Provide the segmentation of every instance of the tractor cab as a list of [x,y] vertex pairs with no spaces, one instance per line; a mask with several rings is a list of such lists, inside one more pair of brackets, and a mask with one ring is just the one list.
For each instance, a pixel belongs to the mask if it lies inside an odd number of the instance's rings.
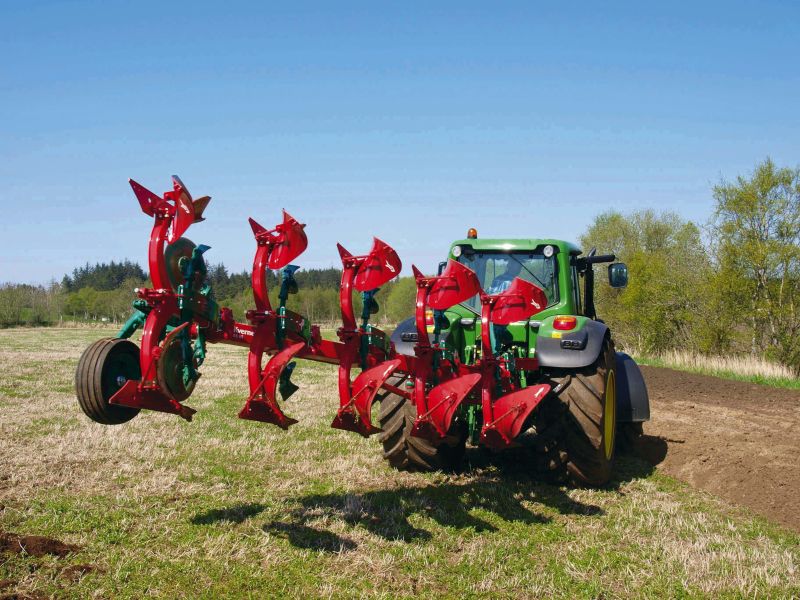
[[[468,238],[455,241],[451,247],[449,256],[473,270],[478,277],[486,294],[492,294],[504,291],[515,277],[519,277],[535,285],[544,291],[547,297],[547,307],[537,315],[537,320],[557,314],[580,315],[596,319],[593,299],[594,283],[594,264],[609,263],[608,276],[609,286],[620,288],[627,286],[627,266],[623,263],[615,262],[615,255],[597,255],[594,248],[584,257],[581,250],[573,244],[564,241],[551,239],[478,239],[476,230],[471,229]],[[480,301],[477,295],[459,306],[476,313],[480,313]]]
[[[448,257],[475,272],[482,289],[479,293],[443,312],[440,330],[441,340],[468,363],[481,355],[481,296],[497,294],[507,290],[516,277],[543,290],[546,301],[531,318],[500,327],[495,326],[491,332],[495,354],[512,347],[517,347],[516,355],[532,357],[536,354],[537,341],[542,335],[552,340],[554,335],[577,334],[585,328],[588,321],[596,320],[594,301],[594,264],[609,263],[609,284],[618,288],[627,286],[627,266],[615,261],[615,255],[597,255],[594,249],[584,256],[576,245],[561,240],[549,239],[480,239],[475,229],[470,229],[466,238],[452,242]],[[416,339],[411,320],[400,325],[394,339],[399,351],[412,353]],[[434,311],[428,311],[428,333],[433,336],[435,327]],[[564,344],[572,351],[586,350],[580,342]],[[440,275],[448,263],[443,261],[439,267]]]

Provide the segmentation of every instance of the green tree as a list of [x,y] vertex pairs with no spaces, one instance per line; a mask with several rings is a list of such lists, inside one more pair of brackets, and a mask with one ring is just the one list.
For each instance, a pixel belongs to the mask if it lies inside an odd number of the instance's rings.
[[710,264],[697,226],[670,212],[659,214],[650,209],[626,215],[613,211],[599,215],[581,239],[584,249],[596,247],[599,253],[614,252],[618,259],[628,263],[630,282],[626,289],[616,290],[604,285],[605,273],[597,266],[595,298],[599,316],[610,324],[618,345],[641,352],[654,353],[677,347],[701,349],[701,337],[698,332],[702,326],[705,288],[710,272]]
[[413,277],[402,277],[394,282],[385,294],[382,300],[382,311],[385,321],[396,324],[409,317],[414,315],[416,290],[417,290],[415,281]]
[[754,354],[763,353],[800,371],[800,283],[800,169],[779,168],[769,158],[757,165],[750,177],[738,176],[734,182],[721,181],[714,189],[716,208],[712,225],[715,239],[714,252],[720,273],[724,273],[724,285],[740,299],[739,310],[741,321],[749,324],[750,351]]
[[0,285],[0,325],[7,327],[17,325],[22,323],[22,316],[24,305],[24,299],[25,293],[22,285],[10,284]]
[[60,304],[60,293],[58,284],[52,284],[48,287],[9,283],[0,285],[0,327],[5,327],[21,325],[44,325],[53,322],[57,317]]

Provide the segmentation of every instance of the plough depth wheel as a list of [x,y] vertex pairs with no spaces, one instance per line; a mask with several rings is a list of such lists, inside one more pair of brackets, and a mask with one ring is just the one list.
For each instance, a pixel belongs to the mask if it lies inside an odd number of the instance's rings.
[[132,342],[125,339],[107,338],[96,341],[85,350],[81,357],[77,368],[75,381],[77,398],[84,413],[95,422],[108,425],[124,423],[132,419],[139,413],[139,409],[124,406],[108,404],[109,399],[129,380],[137,380],[141,378],[139,357],[139,348]]

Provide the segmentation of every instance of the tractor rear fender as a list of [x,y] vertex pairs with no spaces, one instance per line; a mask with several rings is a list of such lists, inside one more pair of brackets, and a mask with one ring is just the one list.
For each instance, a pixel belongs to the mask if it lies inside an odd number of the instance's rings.
[[538,359],[540,366],[570,369],[576,369],[586,367],[595,362],[602,350],[604,340],[609,334],[608,328],[604,323],[588,319],[578,331],[561,333],[559,337],[550,337],[546,335],[538,335],[536,342],[535,354]]
[[628,354],[621,352],[616,352],[617,411],[617,422],[641,422],[650,420],[649,398],[645,383],[639,367]]
[[[391,335],[390,340],[394,345],[397,353],[410,356],[415,356],[414,347],[417,343],[418,335],[416,327],[415,317],[410,317],[400,323]],[[444,330],[440,335],[440,344],[444,344],[449,332]],[[433,334],[429,332],[428,336],[431,343],[433,342]]]

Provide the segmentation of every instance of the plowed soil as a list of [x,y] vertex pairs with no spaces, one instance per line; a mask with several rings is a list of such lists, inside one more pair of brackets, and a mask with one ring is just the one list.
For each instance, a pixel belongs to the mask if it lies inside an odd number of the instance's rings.
[[650,397],[652,420],[643,427],[645,435],[638,450],[640,454],[666,473],[795,530],[800,532],[800,392],[666,369],[642,366]]

